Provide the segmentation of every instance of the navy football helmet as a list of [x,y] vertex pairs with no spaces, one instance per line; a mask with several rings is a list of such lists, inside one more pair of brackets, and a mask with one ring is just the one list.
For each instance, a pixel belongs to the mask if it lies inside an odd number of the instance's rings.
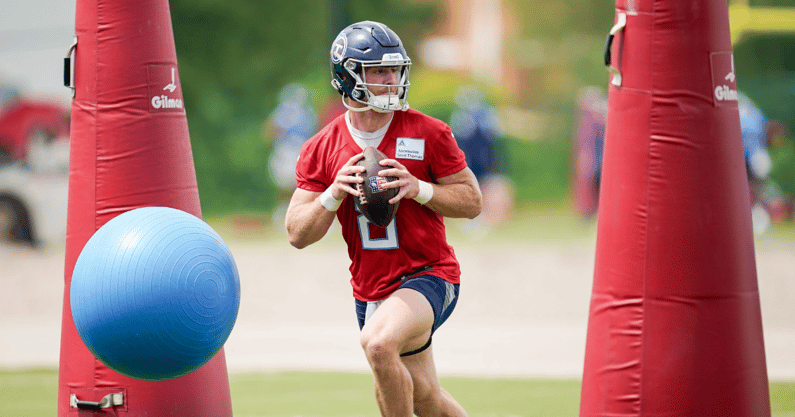
[[[370,109],[380,112],[387,112],[408,109],[407,96],[409,84],[409,69],[411,62],[400,39],[395,32],[381,23],[370,21],[363,21],[351,25],[342,30],[331,45],[330,56],[332,77],[331,84],[342,96],[343,104],[352,111],[362,111]],[[389,87],[397,87],[396,92],[375,96],[367,87],[385,87],[385,85],[369,83],[365,75],[365,68],[373,66],[399,67],[397,84]],[[347,97],[366,106],[358,108],[350,106],[345,99]]]

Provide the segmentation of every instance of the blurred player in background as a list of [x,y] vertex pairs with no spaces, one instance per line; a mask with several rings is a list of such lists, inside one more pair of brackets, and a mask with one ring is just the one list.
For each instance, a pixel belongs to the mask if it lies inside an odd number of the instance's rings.
[[[792,171],[794,158],[787,157],[791,145],[786,127],[779,121],[769,120],[753,101],[742,92],[738,92],[738,105],[746,171],[749,183],[752,219],[755,234],[760,235],[767,231],[772,222],[791,220],[793,208],[792,197],[786,193],[770,174],[775,171],[782,172]],[[578,118],[577,137],[575,141],[574,170],[574,202],[579,213],[586,218],[592,217],[597,211],[607,110],[607,98],[601,90],[591,87],[583,88],[578,98]],[[776,149],[776,165],[770,153],[770,149]]]
[[572,190],[573,200],[577,211],[584,219],[590,219],[597,213],[599,194],[607,110],[607,97],[603,91],[595,87],[585,87],[579,93],[577,99],[577,118],[576,137],[574,141],[573,185]]
[[[383,416],[410,416],[413,412],[423,416],[464,416],[464,410],[439,384],[431,348],[432,335],[453,311],[458,299],[460,268],[452,249],[446,240],[443,217],[475,218],[481,211],[481,196],[476,177],[467,166],[464,154],[458,147],[447,124],[408,108],[409,69],[411,62],[398,36],[382,23],[366,21],[351,25],[341,31],[331,46],[332,85],[337,89],[347,110],[308,141],[302,149],[296,172],[297,186],[288,209],[285,223],[290,243],[297,248],[303,248],[321,239],[327,232],[335,217],[339,220],[348,249],[356,313],[361,331],[360,342],[374,375],[376,399]],[[381,176],[398,177],[385,188],[399,188],[399,193],[389,203],[401,202],[395,219],[383,229],[368,222],[354,207],[353,198],[360,195],[355,186],[363,181],[356,175],[365,169],[355,165],[366,146],[376,147],[387,155]]]
[[770,226],[770,218],[763,205],[761,198],[767,177],[772,167],[772,161],[767,149],[766,130],[767,132],[768,119],[756,105],[743,92],[738,92],[738,104],[746,169],[749,182],[751,196],[753,225],[755,234],[762,234]]
[[770,154],[770,146],[779,147],[786,139],[787,133],[780,122],[769,120],[754,102],[742,92],[738,92],[738,104],[745,159],[745,164],[749,180],[752,208],[752,217],[755,234],[762,234],[767,231],[772,221],[788,220],[791,216],[791,198],[783,195],[779,185],[770,177],[773,168],[773,160]]
[[268,167],[272,179],[279,190],[277,206],[273,215],[273,223],[276,228],[282,227],[287,206],[290,197],[295,188],[295,169],[301,147],[317,130],[317,115],[311,104],[311,95],[309,90],[303,85],[299,83],[290,83],[283,87],[279,95],[279,103],[266,122],[264,136],[266,140],[273,140],[273,147]]
[[500,141],[503,135],[502,123],[495,108],[487,103],[482,91],[471,85],[466,85],[459,88],[456,94],[455,107],[451,117],[450,125],[459,146],[465,152],[467,164],[478,180],[483,194],[483,209],[484,219],[490,226],[502,224],[511,217],[513,205],[513,186],[503,171],[503,157],[500,146]]

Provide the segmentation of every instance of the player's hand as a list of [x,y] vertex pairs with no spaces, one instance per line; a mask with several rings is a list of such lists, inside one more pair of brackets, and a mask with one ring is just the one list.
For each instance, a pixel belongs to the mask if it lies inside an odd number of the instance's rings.
[[410,173],[406,167],[396,160],[392,159],[384,159],[379,163],[386,168],[378,172],[378,175],[384,177],[395,177],[398,179],[382,185],[385,188],[400,188],[398,194],[388,201],[393,205],[403,198],[411,199],[417,196],[419,192],[419,186],[418,179]]
[[334,198],[338,200],[343,200],[347,193],[357,197],[361,194],[356,188],[356,184],[362,183],[363,179],[357,174],[365,172],[365,167],[355,165],[359,160],[363,158],[363,153],[359,153],[350,158],[341,168],[338,172],[331,186],[331,193]]

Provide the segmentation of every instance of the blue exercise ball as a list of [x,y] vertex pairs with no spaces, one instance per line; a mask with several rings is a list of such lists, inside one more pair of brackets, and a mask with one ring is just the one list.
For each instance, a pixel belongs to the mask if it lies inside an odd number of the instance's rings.
[[231,332],[237,317],[240,298],[239,276],[232,254],[220,236],[202,220],[183,211],[162,207],[146,207],[128,211],[110,220],[91,237],[78,257],[73,272],[70,290],[71,311],[76,328],[81,338],[93,355],[108,367],[123,375],[142,380],[155,381],[177,378],[196,370],[207,362],[221,349]]

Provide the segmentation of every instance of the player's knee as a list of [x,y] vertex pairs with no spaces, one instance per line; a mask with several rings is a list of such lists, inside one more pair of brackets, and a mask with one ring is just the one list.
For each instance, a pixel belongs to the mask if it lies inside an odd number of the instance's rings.
[[397,347],[383,339],[371,334],[368,332],[362,332],[360,338],[360,342],[366,357],[371,366],[375,368],[389,363],[399,357],[399,352],[397,351]]

